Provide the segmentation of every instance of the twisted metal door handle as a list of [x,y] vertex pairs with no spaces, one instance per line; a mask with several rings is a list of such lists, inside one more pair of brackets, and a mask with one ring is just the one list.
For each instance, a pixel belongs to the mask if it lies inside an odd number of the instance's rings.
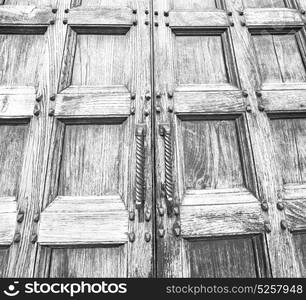
[[138,208],[142,207],[145,201],[145,178],[144,180],[145,174],[144,175],[145,170],[145,144],[144,146],[146,132],[145,127],[145,125],[137,125],[136,130],[136,194],[136,202],[135,200],[137,209]]
[[166,124],[167,125],[160,125],[160,135],[164,137],[164,142],[165,146],[164,150],[165,168],[165,185],[164,185],[166,197],[167,204],[172,211],[174,201],[173,200],[173,155],[172,151],[171,132],[170,125]]

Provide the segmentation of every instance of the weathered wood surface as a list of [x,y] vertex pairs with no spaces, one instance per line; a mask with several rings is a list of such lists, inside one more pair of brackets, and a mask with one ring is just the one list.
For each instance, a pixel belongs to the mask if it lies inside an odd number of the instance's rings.
[[[7,245],[9,246],[13,241],[14,233],[15,229],[15,225],[17,213],[16,206],[16,198],[12,197],[0,197],[0,246]],[[0,274],[4,274],[3,269],[1,263],[1,269]],[[6,261],[2,263],[7,263],[7,261]]]
[[74,245],[118,244],[127,242],[128,234],[128,214],[122,201],[118,195],[104,197],[57,197],[43,212],[41,216],[41,223],[39,231],[39,238],[38,242],[43,245]]

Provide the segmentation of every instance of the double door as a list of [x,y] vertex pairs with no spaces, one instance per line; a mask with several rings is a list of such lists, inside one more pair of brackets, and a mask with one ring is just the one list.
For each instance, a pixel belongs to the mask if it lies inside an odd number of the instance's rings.
[[98,0],[44,0],[1,0],[0,13],[0,277],[27,277],[302,277],[306,275],[306,153],[304,149],[306,142],[305,99],[306,81],[305,0]]

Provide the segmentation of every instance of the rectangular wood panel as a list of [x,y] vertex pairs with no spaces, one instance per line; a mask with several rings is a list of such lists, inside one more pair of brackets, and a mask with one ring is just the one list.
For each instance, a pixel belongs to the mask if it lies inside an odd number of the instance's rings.
[[1,247],[0,247],[0,278],[1,278],[5,277],[7,265],[9,254],[9,248]]
[[8,35],[0,34],[0,85],[7,86],[34,86],[38,84],[43,68],[43,62],[47,54],[45,51],[44,37],[41,35],[19,35],[21,34]]
[[305,149],[306,141],[306,119],[295,119],[275,119],[270,121],[275,143],[275,151],[277,156],[277,160],[281,178],[284,184],[293,183],[306,183],[306,153]]
[[285,7],[285,1],[283,0],[243,0],[244,5],[245,7],[254,8],[278,8]]
[[216,0],[204,0],[206,1],[198,0],[173,0],[173,8],[176,10],[181,10],[179,9],[186,10],[201,10],[217,8],[216,5]]
[[295,34],[290,34],[288,35],[253,35],[254,44],[257,55],[263,83],[278,83],[305,82],[306,78],[306,74],[304,62],[301,55],[299,46]]
[[63,248],[51,248],[43,247],[42,252],[41,263],[48,253],[51,260],[46,264],[39,265],[40,269],[40,272],[45,271],[44,277],[57,278],[75,278],[98,277],[109,277],[120,278],[126,276],[125,261],[125,247],[120,245],[108,247],[108,246],[99,247]]
[[236,127],[235,120],[226,120],[220,121],[208,120],[182,121],[181,125],[182,131],[185,172],[185,183],[187,189],[215,189],[241,187],[244,185],[243,173],[240,158],[240,153]]
[[300,232],[302,233],[296,233],[294,236],[294,240],[297,254],[303,279],[304,278],[306,277],[306,233],[304,232]]
[[242,237],[202,240],[189,240],[190,262],[190,272],[191,277],[200,277],[204,278],[211,277],[217,278],[236,277],[266,277],[266,270],[265,261],[263,249],[261,236],[247,237]]
[[60,178],[59,181],[59,195],[89,196],[96,195],[118,194],[119,186],[119,179],[120,157],[122,146],[120,142],[122,138],[123,125],[119,124],[109,124],[85,125],[66,125],[63,149]]
[[0,197],[7,196],[17,196],[18,192],[20,177],[23,161],[23,156],[26,140],[28,128],[28,124],[8,124],[8,125],[0,123],[0,161],[1,165],[0,172]]

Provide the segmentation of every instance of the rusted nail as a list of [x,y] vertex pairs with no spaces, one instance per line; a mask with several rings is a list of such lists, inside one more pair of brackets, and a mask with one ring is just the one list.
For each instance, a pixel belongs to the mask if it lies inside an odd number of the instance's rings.
[[136,239],[135,234],[136,233],[132,232],[130,233],[129,234],[129,240],[131,243],[135,242],[135,237]]
[[267,202],[263,202],[261,205],[262,210],[266,212],[269,210],[269,207]]
[[283,219],[280,223],[281,228],[284,230],[286,230],[288,227],[287,222],[284,220]]
[[284,210],[284,204],[281,202],[277,202],[277,209],[281,211]]
[[130,211],[129,214],[129,219],[130,221],[134,221],[135,219],[135,212],[134,211]]
[[145,232],[145,240],[146,242],[150,242],[151,238],[151,234],[147,232],[146,234]]

